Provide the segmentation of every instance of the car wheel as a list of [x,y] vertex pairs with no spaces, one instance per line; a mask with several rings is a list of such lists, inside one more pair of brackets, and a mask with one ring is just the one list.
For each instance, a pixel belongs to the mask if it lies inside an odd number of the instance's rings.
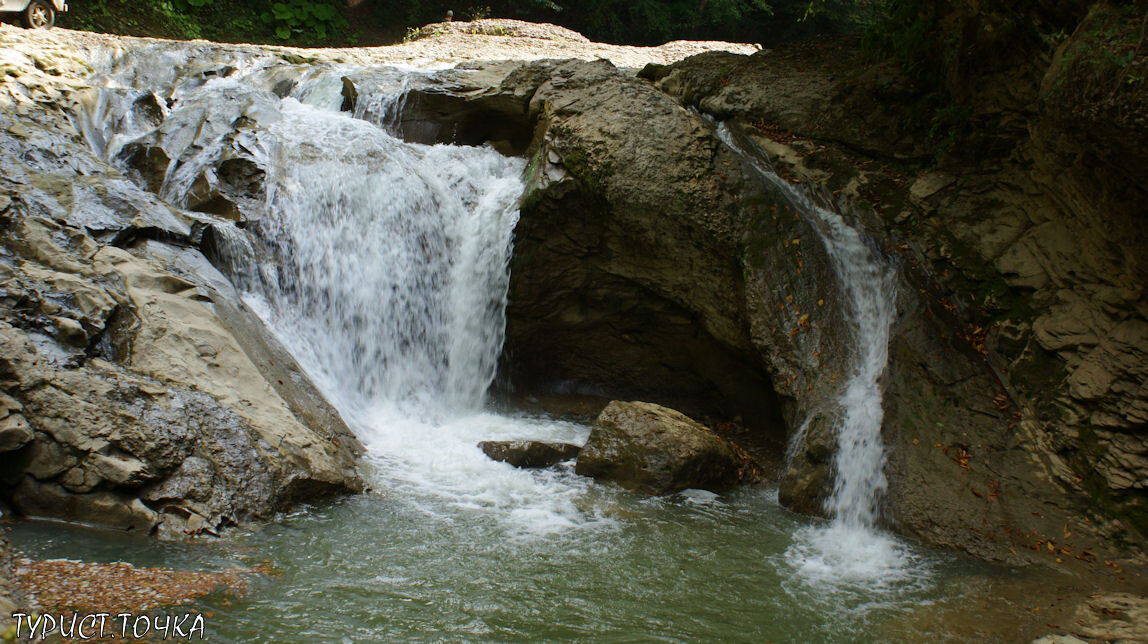
[[26,27],[32,29],[46,29],[53,26],[55,17],[55,12],[53,7],[48,0],[32,0],[23,13],[23,22]]

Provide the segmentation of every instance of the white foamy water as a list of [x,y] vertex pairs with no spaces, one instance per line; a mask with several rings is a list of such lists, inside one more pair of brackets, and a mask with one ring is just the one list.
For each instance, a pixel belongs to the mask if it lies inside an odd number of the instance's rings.
[[[254,162],[265,174],[263,203],[243,205],[252,232],[249,244],[238,230],[221,235],[255,266],[228,266],[230,277],[362,439],[377,476],[376,488],[432,513],[484,511],[516,535],[545,534],[604,524],[597,511],[580,502],[590,485],[568,471],[529,472],[490,460],[477,448],[478,441],[523,438],[583,442],[589,429],[578,424],[486,413],[483,407],[503,343],[510,256],[525,163],[486,148],[408,144],[392,135],[405,88],[426,73],[373,68],[363,76],[356,113],[341,113],[343,76],[363,72],[347,66],[311,66],[290,74],[274,58],[237,60],[225,68],[195,60],[194,51],[158,48],[137,51],[104,81],[105,90],[84,123],[94,150],[110,159],[135,140],[159,143],[172,161],[160,192],[170,203],[183,204],[199,177],[211,177],[220,160],[236,157]],[[153,83],[142,82],[132,69],[161,66]],[[152,91],[171,100],[151,101]]]
[[[885,455],[881,432],[883,417],[881,379],[887,362],[890,331],[895,312],[895,278],[893,269],[840,213],[821,204],[815,197],[779,178],[762,155],[748,152],[723,123],[718,129],[720,138],[752,163],[763,179],[782,191],[791,204],[813,218],[837,278],[846,296],[851,345],[855,348],[850,375],[837,402],[841,412],[836,428],[837,448],[834,458],[835,485],[825,504],[832,521],[828,526],[799,529],[786,558],[803,576],[815,584],[846,584],[863,583],[878,587],[923,575],[919,567],[910,574],[912,555],[906,547],[876,526],[887,482],[884,473]],[[790,451],[797,449],[804,438],[804,425],[794,438]]]
[[531,473],[489,460],[476,446],[479,441],[528,437],[582,442],[587,430],[577,425],[494,415],[482,411],[487,388],[493,380],[503,340],[509,261],[524,163],[484,148],[413,145],[396,139],[375,124],[285,98],[277,120],[255,136],[256,162],[269,173],[263,236],[274,241],[274,261],[262,266],[263,288],[251,297],[265,299],[268,320],[358,432],[382,477],[379,486],[430,513],[486,512],[514,535],[549,534],[599,522],[577,504],[588,486],[568,472]]

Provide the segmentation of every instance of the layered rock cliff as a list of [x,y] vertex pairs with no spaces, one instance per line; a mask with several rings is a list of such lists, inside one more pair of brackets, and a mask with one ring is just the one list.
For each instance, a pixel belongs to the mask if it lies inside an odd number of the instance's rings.
[[[895,66],[866,64],[855,47],[826,43],[745,57],[713,53],[643,73],[661,89],[719,118],[739,120],[793,180],[822,184],[867,204],[882,219],[868,226],[900,258],[910,287],[894,339],[886,388],[886,437],[890,444],[891,520],[901,529],[935,542],[956,544],[963,525],[966,549],[985,552],[1025,545],[1015,534],[1068,535],[1076,525],[1114,543],[1144,544],[1144,520],[1146,356],[1143,245],[1145,159],[1134,142],[1144,138],[1142,19],[1128,8],[1108,4],[1006,5],[984,14],[955,3],[932,3],[938,33],[957,38],[959,53],[935,62],[942,68],[945,97],[964,114],[958,129],[939,141],[912,125],[925,89]],[[1007,509],[1010,492],[1041,499]],[[1035,12],[1041,16],[1030,23],[1017,18]]]

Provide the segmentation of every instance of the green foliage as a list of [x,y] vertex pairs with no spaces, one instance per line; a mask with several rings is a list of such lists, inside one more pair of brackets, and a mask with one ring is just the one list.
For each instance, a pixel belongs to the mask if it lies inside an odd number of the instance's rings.
[[863,35],[862,48],[872,59],[893,60],[900,63],[913,79],[928,84],[936,84],[943,72],[940,59],[936,54],[936,33],[938,25],[937,15],[931,4],[919,3],[912,0],[891,0],[883,5],[883,12],[875,16]]
[[373,0],[373,12],[379,21],[399,22],[405,27],[415,27],[442,20],[448,9],[454,9],[456,20],[477,17],[512,18],[532,21],[556,23],[579,32],[592,40],[628,44],[657,44],[676,39],[695,39],[769,43],[828,31],[837,32],[853,28],[844,24],[851,14],[843,9],[852,6],[853,0],[824,0],[824,8],[806,22],[800,22],[810,0],[578,0],[491,0],[489,4],[461,5],[445,0],[412,3],[399,0]]
[[472,5],[465,10],[463,16],[470,21],[485,19],[491,17],[492,10],[489,5]]
[[887,15],[889,0],[809,0],[800,19],[803,22],[818,18],[827,18],[835,22],[853,25],[862,30],[869,29],[884,19]]
[[272,3],[270,10],[261,14],[261,20],[272,28],[276,37],[282,40],[295,38],[305,41],[324,40],[338,29],[347,27],[347,23],[333,4],[322,0],[284,0]]
[[889,0],[880,3],[879,11],[869,13],[870,21],[862,36],[862,49],[871,60],[897,63],[916,86],[918,97],[905,112],[903,128],[926,133],[936,146],[936,157],[944,157],[963,148],[973,110],[972,106],[957,99],[946,82],[947,70],[957,67],[963,44],[963,35],[959,28],[941,23],[935,3],[920,2],[916,0]]
[[[454,10],[456,20],[498,17],[557,23],[580,32],[592,40],[632,44],[656,44],[675,39],[714,39],[767,44],[828,31],[835,32],[852,29],[857,8],[885,0],[816,0],[816,11],[806,17],[811,0],[578,0],[480,0],[457,5],[453,0],[369,0],[370,15],[366,17],[370,32],[395,40],[418,35],[410,29],[442,20],[448,10]],[[80,28],[140,35],[250,42],[285,42],[302,45],[345,45],[355,43],[355,32],[347,23],[339,0],[86,0],[75,2],[67,20]]]
[[734,38],[734,34],[746,25],[755,25],[758,32],[772,13],[772,6],[765,0],[709,0],[703,3],[692,0],[589,0],[566,8],[570,15],[568,25],[593,39],[644,44],[659,44],[668,40],[686,38]]

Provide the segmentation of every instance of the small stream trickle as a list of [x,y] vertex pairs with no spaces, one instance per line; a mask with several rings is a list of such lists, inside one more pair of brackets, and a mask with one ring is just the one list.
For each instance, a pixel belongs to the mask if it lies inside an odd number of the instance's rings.
[[355,113],[342,112],[342,76],[364,70],[342,65],[287,66],[273,57],[212,62],[192,46],[142,45],[106,69],[105,92],[80,124],[95,153],[115,163],[120,150],[143,139],[162,145],[173,162],[161,190],[168,202],[181,206],[197,178],[224,158],[243,158],[264,173],[261,199],[242,204],[248,227],[228,229],[223,241],[252,261],[225,269],[249,305],[260,314],[363,440],[374,493],[299,512],[224,545],[135,544],[28,525],[12,535],[33,556],[64,556],[182,567],[240,565],[270,559],[280,575],[257,581],[247,598],[206,601],[213,641],[582,640],[884,641],[917,606],[964,593],[969,569],[914,551],[874,526],[883,483],[880,390],[892,310],[892,274],[838,214],[820,208],[762,167],[763,176],[820,219],[827,246],[846,282],[860,354],[846,393],[831,524],[821,525],[783,510],[770,490],[745,490],[726,496],[695,492],[649,500],[575,476],[569,468],[527,472],[487,459],[475,445],[480,440],[519,438],[583,442],[587,425],[537,414],[492,412],[483,404],[502,345],[512,240],[525,164],[488,148],[412,145],[392,135],[406,77],[399,70],[371,70],[376,84],[363,86]]
[[[789,560],[804,575],[818,584],[870,584],[883,587],[905,582],[926,583],[928,572],[907,547],[878,528],[877,522],[887,482],[883,471],[886,462],[881,432],[883,416],[881,380],[887,363],[890,331],[895,313],[895,270],[877,249],[837,211],[810,193],[785,181],[770,167],[763,154],[752,154],[724,123],[718,127],[719,136],[755,168],[763,180],[775,187],[801,212],[810,216],[833,265],[834,273],[847,298],[850,345],[855,348],[849,377],[837,401],[840,412],[836,427],[837,447],[834,457],[835,485],[824,506],[832,520],[830,525],[804,529],[788,553]],[[794,443],[803,439],[803,432],[798,432]]]

